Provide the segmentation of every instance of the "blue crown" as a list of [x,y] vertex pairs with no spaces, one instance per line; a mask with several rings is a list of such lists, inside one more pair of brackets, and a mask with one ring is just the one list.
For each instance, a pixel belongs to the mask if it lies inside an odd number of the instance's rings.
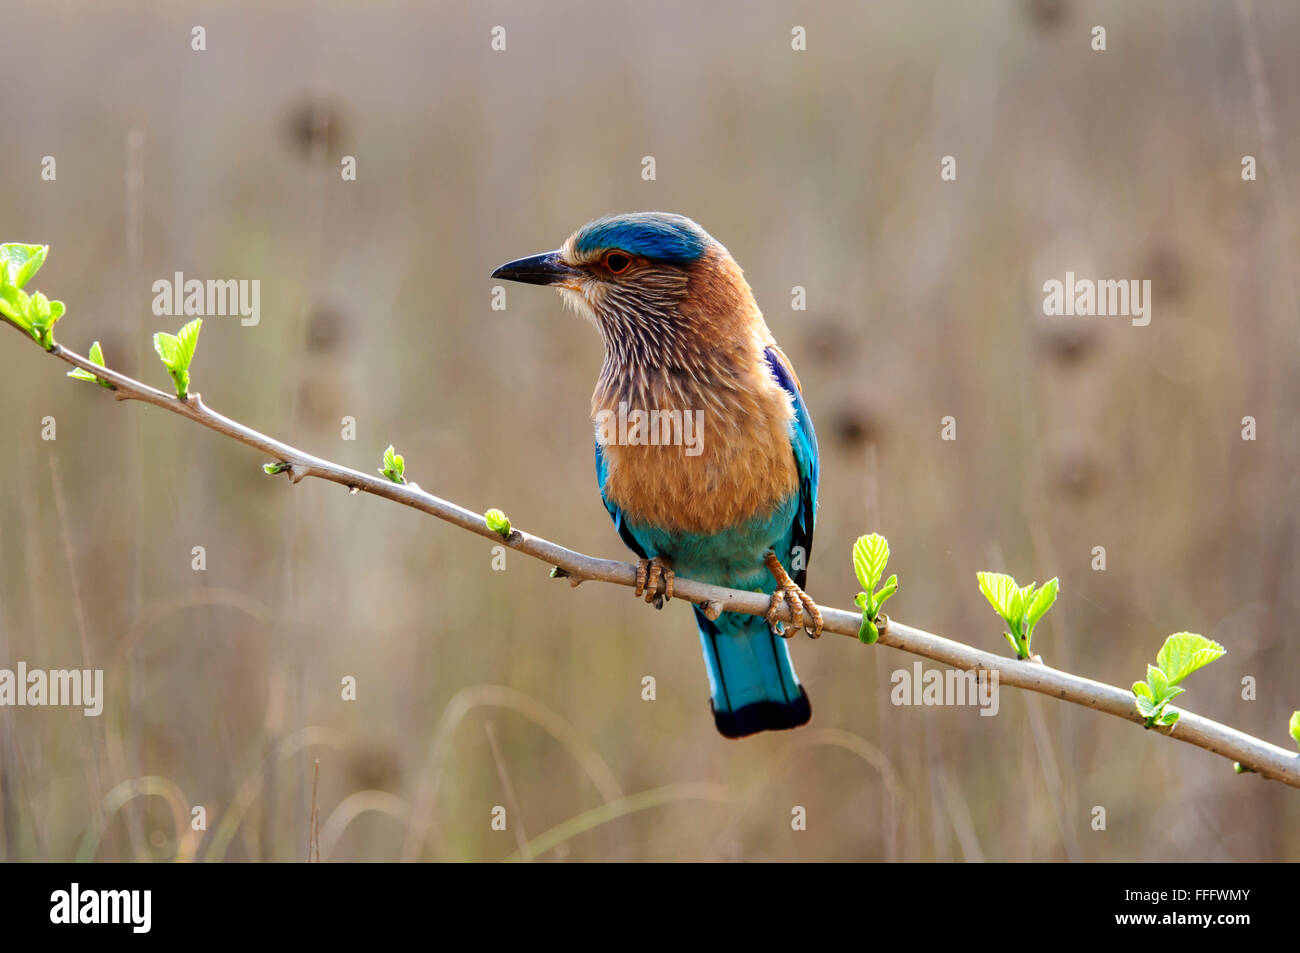
[[692,220],[684,216],[659,212],[640,212],[597,219],[583,227],[577,235],[575,243],[577,252],[584,256],[602,249],[617,249],[655,261],[683,265],[697,261],[714,240]]

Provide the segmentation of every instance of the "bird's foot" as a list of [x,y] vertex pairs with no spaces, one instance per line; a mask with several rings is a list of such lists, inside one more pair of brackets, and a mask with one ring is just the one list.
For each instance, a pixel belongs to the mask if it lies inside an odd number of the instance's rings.
[[[649,559],[640,559],[637,565],[635,594],[638,598],[644,595],[646,603],[655,605],[656,609],[662,609],[665,602],[673,598],[675,574],[668,559],[660,555]],[[663,593],[658,592],[661,579],[663,584]]]
[[[819,638],[823,628],[823,618],[816,604],[790,577],[773,551],[768,550],[764,558],[765,564],[777,582],[777,589],[772,594],[768,610],[764,616],[773,632],[790,639],[799,628],[803,628],[810,638]],[[792,624],[787,631],[777,617],[782,601],[790,607]],[[805,625],[805,613],[811,621],[811,625]]]

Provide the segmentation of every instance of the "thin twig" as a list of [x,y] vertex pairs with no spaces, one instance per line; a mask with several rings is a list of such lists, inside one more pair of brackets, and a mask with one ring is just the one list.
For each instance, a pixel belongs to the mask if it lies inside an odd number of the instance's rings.
[[[287,467],[285,472],[295,484],[311,476],[409,506],[559,568],[573,585],[589,580],[634,587],[636,570],[632,564],[584,555],[515,528],[505,537],[488,528],[480,514],[430,494],[413,484],[399,484],[318,458],[221,415],[205,405],[197,393],[180,399],[94,363],[56,343],[48,352],[69,364],[87,370],[112,385],[118,400],[138,400],[162,408],[254,448]],[[890,619],[880,634],[879,643],[965,671],[998,672],[999,684],[1033,691],[1143,725],[1130,691],[1049,667],[1041,662],[1016,660],[969,646]],[[1236,761],[1253,773],[1300,788],[1300,755],[1190,711],[1183,710],[1176,726],[1149,730]],[[722,611],[761,615],[768,612],[769,597],[760,593],[739,591],[679,577],[675,583],[675,596],[701,606],[711,617]],[[860,613],[821,606],[825,631],[856,638],[862,618]],[[788,606],[781,606],[776,618],[792,622]]]

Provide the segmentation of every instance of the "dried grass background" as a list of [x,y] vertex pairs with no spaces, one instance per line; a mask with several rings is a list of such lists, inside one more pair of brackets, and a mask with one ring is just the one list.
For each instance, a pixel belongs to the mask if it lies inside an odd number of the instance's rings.
[[[1127,686],[1170,632],[1188,628],[1225,643],[1227,658],[1188,681],[1187,707],[1282,744],[1300,693],[1293,622],[1300,610],[1297,252],[1300,8],[1290,1],[723,3],[117,3],[8,1],[2,50],[0,238],[53,246],[36,286],[69,304],[59,337],[81,351],[100,338],[111,366],[165,387],[149,335],[182,322],[151,315],[152,281],[173,276],[261,279],[263,322],[205,321],[194,382],[212,407],[316,453],[371,470],[392,441],[424,488],[588,553],[624,556],[594,487],[587,405],[602,353],[597,336],[546,291],[509,286],[507,311],[491,310],[489,271],[503,260],[551,248],[594,215],[645,208],[686,212],[730,247],[798,370],[822,440],[821,512],[808,588],[819,601],[848,607],[856,590],[847,553],[858,533],[886,533],[903,587],[889,608],[899,619],[989,648],[1006,648],[974,581],[978,568],[1062,581],[1062,595],[1034,644],[1051,664]],[[12,332],[0,340],[0,666],[103,667],[109,694],[102,718],[59,709],[0,709],[0,858],[296,860],[306,858],[313,761],[318,758],[324,859],[502,860],[532,839],[543,860],[1300,860],[1297,793],[1112,719],[1007,690],[998,715],[890,705],[890,674],[915,660],[834,637],[792,646],[815,710],[811,727],[728,743],[714,733],[697,638],[685,604],[654,613],[614,586],[567,587],[518,554],[496,573],[486,542],[376,500],[262,475],[257,454],[176,419],[73,383]],[[1153,322],[1044,320],[1041,283],[1064,274],[1153,280]],[[511,802],[509,831],[490,830],[490,808]],[[1260,181],[1241,182],[1242,155],[1259,158]],[[1091,25],[1107,27],[1108,51],[1089,50]],[[208,830],[188,832],[191,806],[206,807]],[[958,441],[939,440],[940,418],[957,416]],[[957,156],[958,181],[939,181],[944,154]],[[357,156],[358,181],[340,181],[343,154]],[[808,51],[790,51],[792,25],[807,27]],[[190,51],[192,25],[207,28],[207,52]],[[57,157],[57,182],[40,181],[42,156]],[[808,311],[790,310],[793,285],[807,287]],[[339,440],[342,416],[357,418],[357,441]],[[641,181],[641,156],[656,156],[657,181]],[[807,808],[808,830],[791,831],[792,806]],[[488,48],[496,24],[507,27],[507,51]],[[57,418],[57,441],[39,439],[43,416]],[[1239,438],[1244,415],[1259,421],[1256,442]],[[339,699],[345,675],[357,678],[358,700]],[[657,701],[641,701],[643,676],[657,678]],[[1096,545],[1106,546],[1108,571],[1089,568]],[[206,547],[207,571],[190,569],[195,545]]]

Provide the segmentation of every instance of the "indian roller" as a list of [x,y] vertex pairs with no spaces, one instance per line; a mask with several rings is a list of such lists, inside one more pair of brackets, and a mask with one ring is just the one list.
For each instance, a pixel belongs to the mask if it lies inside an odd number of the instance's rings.
[[[557,250],[512,261],[495,270],[492,277],[558,288],[564,303],[589,320],[603,337],[605,356],[591,404],[597,432],[595,460],[599,492],[621,538],[638,558],[636,595],[659,606],[672,597],[674,574],[717,585],[771,594],[767,616],[694,611],[709,677],[712,709],[718,731],[729,739],[806,724],[812,716],[808,696],[796,676],[786,641],[801,627],[816,639],[823,623],[816,605],[803,592],[815,525],[819,464],[816,434],[794,369],[767,326],[741,270],[726,248],[688,217],[657,211],[603,217],[580,228]],[[774,617],[784,601],[795,624],[788,628]]]

